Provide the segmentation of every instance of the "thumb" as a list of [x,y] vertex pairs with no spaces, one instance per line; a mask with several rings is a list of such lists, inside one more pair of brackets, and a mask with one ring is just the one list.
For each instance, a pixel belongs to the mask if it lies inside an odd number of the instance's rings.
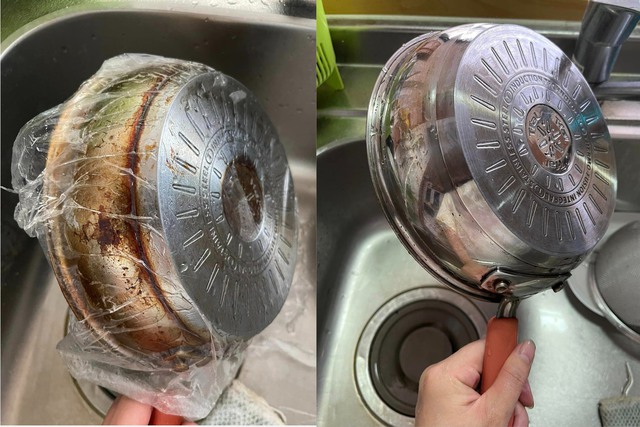
[[505,417],[504,422],[500,423],[506,425],[509,419],[514,412],[520,395],[528,377],[535,354],[535,344],[531,341],[527,340],[519,344],[510,355],[503,366],[493,384],[482,396],[489,411],[501,418]]

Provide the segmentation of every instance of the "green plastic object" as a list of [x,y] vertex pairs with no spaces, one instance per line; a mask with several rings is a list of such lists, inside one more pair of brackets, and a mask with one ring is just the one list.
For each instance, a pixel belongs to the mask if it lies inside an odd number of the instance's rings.
[[316,40],[316,86],[317,88],[324,84],[335,90],[342,90],[344,86],[337,67],[336,58],[331,39],[328,25],[322,2],[322,0],[317,0],[316,7],[317,19],[316,23],[317,27]]

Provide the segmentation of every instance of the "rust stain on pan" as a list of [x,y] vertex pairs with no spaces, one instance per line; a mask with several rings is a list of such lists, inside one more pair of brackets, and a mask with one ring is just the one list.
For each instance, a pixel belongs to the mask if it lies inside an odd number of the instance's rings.
[[[146,117],[149,110],[159,91],[164,88],[178,71],[162,78],[158,78],[157,84],[152,90],[145,93],[143,97],[143,102],[134,119],[135,124],[134,131],[129,139],[129,154],[128,158],[129,166],[134,172],[134,176],[129,175],[130,185],[132,214],[135,215],[141,210],[138,204],[139,198],[136,192],[136,178],[140,173],[138,161],[139,160],[138,147],[142,133],[144,130]],[[200,337],[191,333],[187,327],[176,317],[166,303],[156,279],[155,273],[151,270],[144,268],[146,276],[152,289],[155,293],[164,310],[166,315],[170,317],[181,325],[185,334],[190,335],[184,339],[187,341],[199,341]],[[137,221],[130,224],[140,245],[139,258],[147,266],[153,267],[152,259],[147,253],[146,246],[143,238],[143,234],[140,228],[141,223]]]
[[[68,190],[68,185],[75,185],[71,193],[64,196],[76,198],[81,208],[73,210],[73,218],[81,225],[80,229],[67,223],[64,214],[52,220],[47,240],[52,266],[65,296],[76,317],[87,322],[114,349],[135,357],[138,352],[167,353],[166,360],[177,369],[185,368],[184,358],[204,359],[206,351],[194,349],[207,343],[202,337],[191,331],[171,310],[164,299],[153,270],[152,256],[148,253],[141,222],[135,219],[140,209],[136,192],[136,176],[140,173],[138,147],[150,109],[159,92],[170,83],[172,75],[164,75],[156,78],[151,87],[144,87],[135,111],[127,110],[122,115],[127,117],[126,122],[107,130],[96,145],[87,144],[87,156],[77,163],[77,170],[71,170],[75,154],[70,148],[69,136],[75,131],[73,118],[90,116],[91,111],[73,111],[73,100],[61,116],[59,124],[52,136],[48,163],[49,175],[45,181],[45,194],[55,200]],[[100,93],[110,87],[99,81],[84,89],[88,93]],[[184,346],[191,348],[190,353],[183,350]],[[122,173],[123,168],[134,173]],[[111,87],[117,86],[118,82],[111,82]],[[78,93],[74,98],[81,98],[83,94]]]
[[120,236],[111,226],[110,219],[101,212],[99,214],[98,227],[99,231],[95,237],[98,242],[103,250],[104,252],[108,246],[115,246],[119,245],[120,241]]

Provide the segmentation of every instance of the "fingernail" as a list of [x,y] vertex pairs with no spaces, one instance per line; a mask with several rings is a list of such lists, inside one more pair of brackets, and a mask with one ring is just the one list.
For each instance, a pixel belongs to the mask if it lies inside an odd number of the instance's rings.
[[529,382],[527,381],[524,386],[523,389],[523,393],[528,393],[530,394],[532,398],[532,402],[531,405],[526,405],[526,407],[531,409],[532,408],[534,407],[533,395],[532,394]]
[[524,360],[528,363],[531,364],[534,358],[535,352],[535,345],[532,340],[527,340],[523,342],[518,346],[517,354]]

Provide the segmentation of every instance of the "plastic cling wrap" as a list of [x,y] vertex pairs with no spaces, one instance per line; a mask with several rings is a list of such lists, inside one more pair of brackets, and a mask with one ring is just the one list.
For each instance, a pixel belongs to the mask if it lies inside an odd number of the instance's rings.
[[195,419],[208,415],[224,388],[234,379],[250,338],[268,326],[281,309],[288,294],[296,262],[295,196],[287,159],[274,128],[254,96],[236,80],[201,64],[146,55],[126,54],[108,60],[68,101],[38,116],[24,126],[13,147],[12,183],[20,198],[14,217],[27,234],[39,238],[62,290],[76,318],[58,347],[74,378],[85,379],[154,406],[164,412]]

